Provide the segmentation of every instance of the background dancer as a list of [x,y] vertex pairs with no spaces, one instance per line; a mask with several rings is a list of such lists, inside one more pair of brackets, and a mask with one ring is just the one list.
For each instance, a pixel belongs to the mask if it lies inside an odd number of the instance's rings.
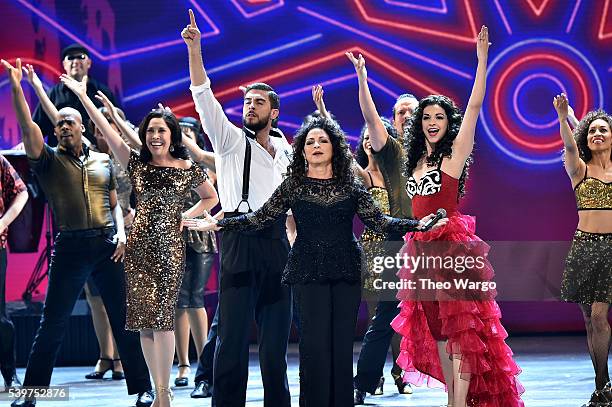
[[578,123],[573,136],[568,123],[568,100],[564,93],[554,98],[553,103],[558,115],[561,137],[564,144],[564,166],[573,186],[579,215],[579,222],[567,260],[562,282],[561,295],[562,300],[578,303],[585,319],[588,347],[595,372],[595,390],[586,406],[612,405],[612,391],[608,368],[608,359],[611,337],[608,316],[612,296],[612,117],[602,110],[590,112]]

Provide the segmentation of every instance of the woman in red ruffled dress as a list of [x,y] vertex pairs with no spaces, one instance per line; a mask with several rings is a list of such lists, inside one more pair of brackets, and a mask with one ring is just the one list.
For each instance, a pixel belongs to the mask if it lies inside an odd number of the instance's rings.
[[[471,96],[463,119],[458,108],[448,97],[436,95],[422,99],[406,129],[407,151],[407,191],[412,200],[414,216],[421,217],[444,207],[450,220],[446,226],[430,232],[407,235],[404,254],[424,262],[437,256],[445,262],[406,267],[400,270],[400,278],[412,281],[415,285],[399,292],[401,312],[391,323],[395,330],[402,335],[401,352],[397,362],[405,370],[404,379],[415,385],[427,384],[432,387],[446,385],[448,396],[448,406],[509,407],[524,406],[520,396],[524,390],[516,377],[521,371],[512,358],[512,351],[504,342],[507,334],[500,322],[500,310],[494,299],[495,290],[457,288],[454,281],[491,282],[494,270],[486,259],[488,246],[475,235],[475,222],[473,217],[462,215],[458,210],[458,200],[464,193],[464,188],[473,148],[476,123],[485,93],[487,57],[489,44],[487,28],[483,26],[477,40],[478,65]],[[431,290],[431,284],[437,284],[437,288]],[[472,258],[469,265],[466,258]]]

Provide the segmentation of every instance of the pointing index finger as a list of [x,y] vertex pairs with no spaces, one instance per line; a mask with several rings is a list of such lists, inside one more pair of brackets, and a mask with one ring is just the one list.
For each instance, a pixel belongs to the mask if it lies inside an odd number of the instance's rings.
[[195,16],[192,9],[189,9],[190,23],[191,26],[195,28],[197,28],[197,24],[195,18]]

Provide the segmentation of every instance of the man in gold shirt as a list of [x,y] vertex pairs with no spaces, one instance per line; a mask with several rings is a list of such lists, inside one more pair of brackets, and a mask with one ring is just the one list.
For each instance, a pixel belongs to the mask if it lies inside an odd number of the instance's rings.
[[[137,407],[149,406],[153,400],[148,370],[140,346],[138,333],[125,331],[126,301],[125,280],[122,262],[125,248],[125,237],[122,212],[117,202],[116,182],[109,156],[89,150],[82,142],[83,126],[81,116],[77,110],[69,107],[61,109],[54,130],[60,144],[55,149],[45,144],[40,128],[32,120],[20,83],[22,75],[21,61],[17,59],[15,68],[2,59],[10,80],[12,100],[22,134],[24,147],[30,163],[46,195],[59,230],[55,240],[55,248],[49,272],[49,283],[42,317],[30,354],[23,386],[41,388],[49,387],[53,369],[71,312],[86,280],[91,275],[103,298],[115,339],[123,359],[126,380],[129,394],[138,394]],[[28,398],[13,401],[12,407],[30,407],[36,405],[36,399]]]

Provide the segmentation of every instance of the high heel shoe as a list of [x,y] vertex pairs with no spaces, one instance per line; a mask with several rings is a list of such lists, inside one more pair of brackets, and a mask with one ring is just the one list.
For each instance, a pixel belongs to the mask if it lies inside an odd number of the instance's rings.
[[404,381],[402,375],[397,375],[392,373],[393,378],[399,394],[412,394],[413,390],[410,384],[405,382]]
[[609,382],[602,390],[595,390],[592,395],[588,403],[583,405],[582,407],[608,407],[612,406],[612,389]]
[[384,376],[381,376],[379,380],[379,382],[373,394],[374,395],[382,395],[384,394],[383,389],[383,385],[384,387],[385,380]]
[[125,378],[124,372],[123,371],[115,370],[114,362],[119,362],[121,361],[120,357],[119,359],[113,359],[112,378],[112,380],[124,380]]
[[103,379],[106,372],[110,370],[113,370],[114,365],[113,364],[113,359],[107,358],[99,358],[100,361],[108,362],[109,366],[105,369],[101,371],[97,371],[95,370],[85,376],[86,379],[97,380],[101,380]]
[[[175,386],[178,387],[183,387],[188,386],[188,377],[176,377],[174,381]],[[190,367],[190,365],[183,364],[179,364],[178,367],[179,369],[183,367],[191,368]]]

